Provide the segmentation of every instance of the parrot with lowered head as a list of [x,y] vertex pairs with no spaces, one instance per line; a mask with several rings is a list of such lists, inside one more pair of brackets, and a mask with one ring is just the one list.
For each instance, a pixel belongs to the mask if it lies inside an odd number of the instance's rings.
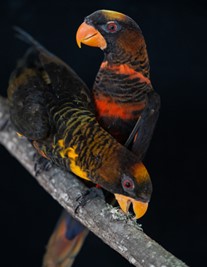
[[[41,119],[35,116],[37,121],[33,120],[31,125],[26,124],[28,128],[22,130],[25,126],[24,122],[19,122],[15,115],[19,107],[11,109],[11,116],[19,132],[32,140],[34,147],[45,157],[51,160],[60,166],[70,170],[82,178],[93,181],[110,190],[115,196],[121,208],[127,213],[130,203],[133,203],[134,210],[137,218],[142,216],[146,211],[148,199],[151,194],[151,184],[148,173],[140,162],[146,151],[158,116],[159,108],[159,96],[154,92],[149,79],[149,64],[143,37],[137,24],[128,17],[118,12],[102,10],[98,11],[87,17],[77,32],[77,42],[99,47],[104,51],[105,57],[94,84],[92,95],[82,82],[70,68],[33,41],[33,47],[27,54],[21,64],[13,75],[10,84],[9,94],[11,101],[19,100],[26,96],[29,97],[38,96],[32,105],[39,105],[38,108],[42,109],[39,115]],[[103,156],[100,160],[100,151],[104,146],[108,147],[104,153],[110,154],[111,143],[106,139],[104,145],[100,146],[97,153],[97,146],[106,137],[99,132],[96,141],[92,141],[96,134],[92,135],[92,128],[97,128],[92,124],[91,116],[88,116],[88,111],[92,112],[94,120],[94,113],[101,126],[121,143],[131,147],[132,151],[136,154],[136,160],[141,167],[137,168],[139,175],[144,171],[144,180],[148,180],[148,189],[139,187],[141,193],[148,191],[146,199],[136,202],[133,197],[126,196],[125,192],[116,193],[116,171],[111,173],[115,161],[106,164],[101,172],[103,176],[99,178],[94,177],[98,174],[98,169],[92,170],[99,160],[103,162]],[[86,230],[65,212],[60,220],[58,225],[50,240],[44,260],[44,266],[71,266],[75,256],[80,248],[87,234]],[[137,28],[139,32],[139,37],[136,36],[138,42],[133,45],[134,49],[143,51],[143,56],[140,51],[133,51],[132,47],[127,49],[131,42],[124,44],[124,39],[131,34],[135,34]],[[31,92],[25,93],[27,87],[33,89],[37,82],[39,88],[33,96]],[[72,89],[81,88],[81,94],[77,93],[72,95]],[[132,180],[126,179],[122,181],[130,188]],[[83,125],[87,124],[85,133],[76,125]],[[95,163],[89,164],[98,152],[98,158]],[[87,170],[91,167],[91,172],[86,172],[83,165],[87,163]],[[38,126],[40,130],[35,132],[35,137],[30,135]],[[95,110],[91,103],[90,98],[94,98]],[[49,122],[46,116],[41,115],[49,112]],[[49,104],[44,103],[46,98],[51,100]],[[65,81],[67,86],[60,85],[61,81]],[[119,155],[120,151],[115,155],[113,148],[112,157]],[[82,142],[84,138],[89,138],[89,142]],[[136,64],[132,62],[132,57],[136,58]],[[86,102],[82,106],[78,101]],[[84,147],[87,153],[81,152]],[[69,127],[70,122],[75,127]],[[130,157],[123,154],[123,158]],[[89,155],[88,150],[93,150]],[[113,185],[108,187],[108,182]],[[79,147],[79,141],[83,143]],[[91,132],[88,136],[86,131]],[[126,163],[122,160],[121,165]],[[26,111],[28,106],[24,105]],[[86,117],[90,117],[89,122]],[[70,141],[76,139],[74,143]],[[79,96],[83,94],[84,98]],[[131,23],[135,28],[131,27]]]

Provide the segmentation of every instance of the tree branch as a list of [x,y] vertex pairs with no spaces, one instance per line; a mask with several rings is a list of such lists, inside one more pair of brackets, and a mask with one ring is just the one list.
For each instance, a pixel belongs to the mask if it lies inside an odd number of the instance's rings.
[[1,97],[0,98],[0,142],[30,173],[49,194],[55,199],[71,214],[91,231],[95,234],[129,261],[129,262],[138,267],[186,267],[188,266],[178,259],[141,231],[138,225],[116,209],[105,203],[103,199],[97,197],[92,201],[84,206],[79,208],[77,213],[75,215],[74,210],[77,205],[77,198],[86,187],[73,175],[71,173],[65,172],[57,168],[53,168],[47,172],[43,172],[36,178],[34,174],[34,163],[33,158],[34,154],[34,150],[30,143],[24,138],[20,138],[18,137],[9,120],[9,110],[7,100]]

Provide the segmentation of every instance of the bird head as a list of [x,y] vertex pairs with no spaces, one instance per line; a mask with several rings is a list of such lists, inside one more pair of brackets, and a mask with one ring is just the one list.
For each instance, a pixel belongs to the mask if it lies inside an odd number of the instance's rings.
[[127,172],[122,174],[121,177],[121,184],[122,192],[118,193],[115,193],[115,197],[121,208],[125,213],[127,213],[130,207],[130,205],[132,205],[135,216],[138,219],[142,217],[146,212],[148,208],[148,204],[150,200],[152,192],[152,185],[149,174],[145,167],[142,163],[138,163],[134,165],[132,165],[132,166]]
[[77,43],[80,48],[82,43],[89,46],[98,47],[106,52],[115,53],[119,49],[126,51],[128,54],[132,54],[140,48],[145,47],[145,42],[141,31],[139,27],[135,21],[129,17],[121,13],[115,11],[105,10],[98,10],[85,18],[84,22],[80,26],[77,32],[76,37]]
[[139,219],[146,213],[151,196],[152,192],[152,185],[151,180],[149,174],[147,170],[142,162],[137,162],[136,157],[128,150],[123,148],[119,154],[109,158],[103,162],[103,165],[99,168],[98,173],[101,178],[103,188],[104,188],[114,194],[117,201],[121,209],[126,213],[128,212],[131,205],[136,218]]

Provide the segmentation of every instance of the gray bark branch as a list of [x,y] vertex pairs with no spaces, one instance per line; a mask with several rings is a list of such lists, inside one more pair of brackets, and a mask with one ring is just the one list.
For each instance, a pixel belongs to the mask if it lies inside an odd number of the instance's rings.
[[47,172],[43,172],[35,178],[34,169],[34,162],[33,158],[35,151],[29,142],[24,138],[18,137],[9,120],[9,110],[7,100],[1,97],[0,98],[0,143],[21,163],[38,182],[41,186],[71,214],[91,231],[104,241],[107,244],[128,260],[129,262],[138,267],[187,267],[187,265],[166,250],[140,230],[138,224],[132,220],[127,218],[123,213],[110,206],[102,199],[98,197],[94,199],[84,206],[79,208],[77,213],[73,213],[77,203],[76,198],[87,188],[75,176],[70,173],[66,172],[54,167]]

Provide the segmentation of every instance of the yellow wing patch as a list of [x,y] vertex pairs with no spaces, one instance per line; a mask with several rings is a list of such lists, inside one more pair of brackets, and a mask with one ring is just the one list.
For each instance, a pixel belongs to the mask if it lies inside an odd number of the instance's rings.
[[58,145],[63,148],[65,147],[64,140],[63,139],[59,139],[58,141]]
[[70,168],[73,173],[82,178],[90,181],[90,180],[87,175],[87,173],[80,168],[81,167],[76,164],[76,160],[78,156],[79,155],[75,152],[75,148],[70,147],[68,150],[68,156],[70,160]]
[[59,139],[61,140],[58,140],[58,145],[63,149],[59,151],[60,156],[63,158],[67,157],[67,158],[71,159],[70,160],[69,166],[71,171],[72,172],[79,177],[86,180],[91,180],[88,177],[86,172],[82,170],[80,166],[77,165],[77,161],[78,155],[75,151],[76,149],[75,145],[74,147],[65,147],[65,144],[63,139]]

